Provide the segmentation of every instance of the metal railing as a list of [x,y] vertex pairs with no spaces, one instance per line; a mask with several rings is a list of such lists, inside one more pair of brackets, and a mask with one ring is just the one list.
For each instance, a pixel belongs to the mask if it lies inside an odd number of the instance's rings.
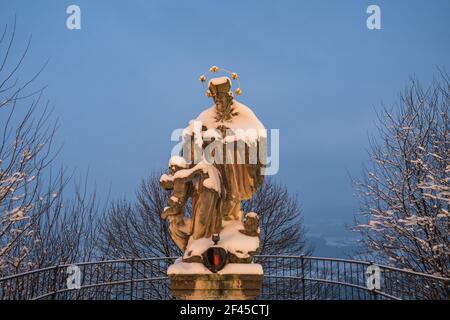
[[[369,262],[352,260],[303,256],[278,256],[260,255],[255,257],[255,262],[262,264],[264,271],[264,280],[260,299],[313,300],[396,299],[450,299],[450,279],[386,266],[376,265]],[[40,269],[0,278],[0,299],[13,300],[32,300],[47,299],[80,300],[92,299],[101,300],[150,300],[173,299],[166,273],[168,266],[174,262],[177,257],[157,257],[137,259],[123,259],[60,265]]]
[[303,256],[258,256],[256,261],[263,265],[265,275],[261,299],[270,299],[331,300],[373,300],[382,299],[397,300],[450,299],[450,279],[381,265],[377,265],[369,262],[344,259]]

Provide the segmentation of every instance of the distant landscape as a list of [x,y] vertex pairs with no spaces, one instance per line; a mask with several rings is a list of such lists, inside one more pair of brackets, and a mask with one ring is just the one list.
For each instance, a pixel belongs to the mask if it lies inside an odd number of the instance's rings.
[[355,208],[340,206],[330,208],[326,207],[316,207],[315,209],[305,210],[305,216],[304,220],[308,238],[314,246],[314,256],[333,257],[344,258],[355,257],[357,246],[358,234],[349,230],[353,223],[354,213],[357,212]]

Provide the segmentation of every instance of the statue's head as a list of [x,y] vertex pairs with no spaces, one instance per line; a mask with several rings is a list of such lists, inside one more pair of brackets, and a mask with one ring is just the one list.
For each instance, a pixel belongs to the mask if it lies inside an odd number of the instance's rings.
[[[232,81],[229,77],[223,76],[225,77],[220,77],[212,78],[208,83],[208,88],[206,92],[206,96],[212,97],[216,105],[216,107],[220,112],[225,111],[230,108],[233,102],[233,92],[231,91],[232,85]],[[212,73],[216,73],[220,71],[228,74],[238,85],[234,92],[237,96],[241,94],[240,83],[238,74],[216,66],[212,66],[209,71]],[[199,80],[204,84],[206,83],[207,79],[206,75],[200,75]]]
[[187,163],[186,159],[181,156],[175,155],[170,158],[169,163],[170,174],[172,175],[181,170],[189,168],[189,164]]
[[231,90],[231,80],[227,77],[221,77],[219,78],[214,78],[209,81],[208,88],[208,93],[213,99],[215,103],[217,108],[221,110],[227,109],[232,103],[233,99],[233,95],[230,90]]

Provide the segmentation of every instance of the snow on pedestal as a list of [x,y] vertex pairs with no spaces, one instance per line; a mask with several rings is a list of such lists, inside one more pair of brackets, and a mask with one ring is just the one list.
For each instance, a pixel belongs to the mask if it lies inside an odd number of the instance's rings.
[[[217,245],[225,249],[228,253],[237,257],[238,259],[251,260],[251,258],[256,252],[259,247],[260,242],[259,240],[259,236],[249,236],[241,232],[245,230],[243,222],[234,220],[223,221],[223,228],[220,233],[220,239]],[[196,240],[191,238],[189,241],[184,254],[183,259],[188,259],[195,256],[201,256],[206,250],[214,245],[214,244],[211,238],[201,238]],[[258,217],[254,212],[246,214],[246,217],[256,218]]]
[[169,266],[167,273],[171,281],[172,294],[179,299],[195,300],[202,299],[231,299],[235,300],[252,299],[256,298],[260,294],[263,278],[263,270],[262,266],[251,262],[252,258],[259,246],[259,230],[255,236],[246,235],[250,230],[246,229],[245,224],[246,219],[259,219],[255,213],[248,213],[245,217],[244,222],[234,220],[228,221],[223,221],[223,228],[220,233],[220,241],[215,245],[224,248],[228,253],[229,261],[233,258],[247,263],[227,263],[224,268],[215,273],[209,270],[203,263],[197,262],[183,262],[184,259],[189,259],[195,256],[202,260],[202,255],[206,250],[214,245],[212,238],[190,239],[187,247],[184,256],[177,259],[174,264]]
[[[186,263],[181,261],[179,258],[174,264],[170,265],[167,271],[167,275],[185,274],[214,274],[210,270],[205,267],[202,263]],[[263,275],[263,269],[260,264],[248,263],[229,263],[221,270],[216,273],[219,274],[246,274]]]

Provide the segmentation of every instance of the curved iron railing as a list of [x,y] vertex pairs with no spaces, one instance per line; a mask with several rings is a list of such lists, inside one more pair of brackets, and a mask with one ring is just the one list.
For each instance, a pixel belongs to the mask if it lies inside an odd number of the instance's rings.
[[382,299],[397,300],[450,299],[450,279],[381,265],[377,265],[370,262],[344,259],[306,256],[258,256],[256,260],[263,265],[265,274],[261,299],[290,299],[313,300],[365,300]]
[[[352,260],[303,256],[278,256],[260,255],[255,257],[255,262],[262,264],[264,271],[264,282],[260,298],[269,300],[280,299],[310,300],[351,299],[450,299],[450,279],[386,266],[376,265],[369,262]],[[114,300],[173,299],[166,273],[167,267],[175,261],[176,257],[156,257],[137,259],[122,259],[59,265],[0,278],[0,299],[25,299],[29,300],[50,299],[83,299]]]

